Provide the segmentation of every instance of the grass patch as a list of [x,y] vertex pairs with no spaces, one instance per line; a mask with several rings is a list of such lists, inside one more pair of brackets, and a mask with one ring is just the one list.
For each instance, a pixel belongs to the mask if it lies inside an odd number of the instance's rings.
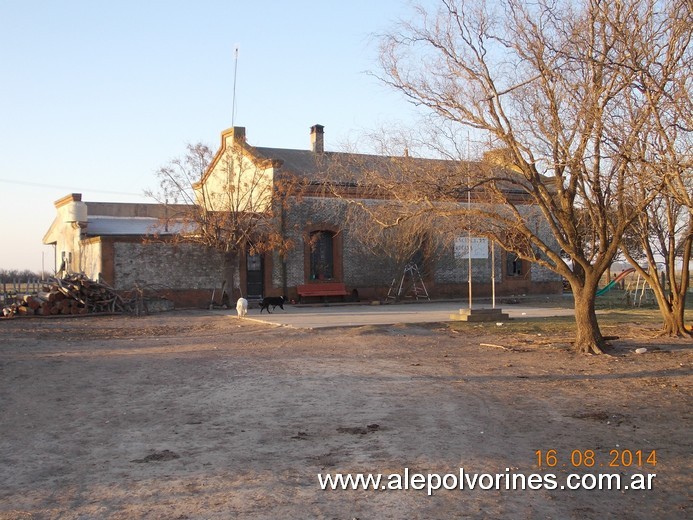
[[485,323],[456,321],[449,322],[450,329],[459,332],[467,332],[473,330],[480,332],[507,336],[514,334],[562,334],[568,332],[573,332],[575,328],[575,321],[573,317],[569,316],[557,317],[528,318],[504,320],[502,327],[493,322],[483,322]]
[[[450,329],[459,332],[466,332],[475,331],[502,336],[528,334],[552,336],[575,336],[575,320],[573,316],[561,316],[559,317],[525,318],[516,318],[503,321],[503,326],[498,326],[495,322],[483,323],[456,321],[448,323]],[[600,310],[597,315],[598,322],[603,334],[608,335],[619,335],[619,329],[634,327],[641,327],[645,329],[659,329],[663,323],[658,309],[630,308],[607,310]],[[686,314],[686,320],[689,324],[693,319],[693,310],[688,310]]]

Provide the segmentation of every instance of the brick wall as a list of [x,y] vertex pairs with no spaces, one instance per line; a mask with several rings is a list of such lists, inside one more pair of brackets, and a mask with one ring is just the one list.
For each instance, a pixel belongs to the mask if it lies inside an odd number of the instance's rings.
[[165,292],[166,296],[174,300],[177,307],[205,307],[210,304],[212,291],[216,288],[217,292],[221,290],[223,261],[223,257],[220,253],[202,248],[194,244],[180,244],[128,242],[116,242],[113,247],[114,255],[114,287],[118,290],[130,290],[137,286],[148,287]]
[[[466,284],[468,280],[468,276],[469,262],[467,258],[456,258],[452,246],[438,249],[434,263],[434,280],[436,284]],[[484,259],[472,258],[472,280],[482,282],[490,281],[492,272],[491,267],[491,255],[489,250],[488,258]],[[499,248],[496,246],[495,270],[496,282],[500,283],[502,278],[501,257]]]
[[[286,258],[287,288],[307,283],[305,272],[305,236],[308,229],[318,229],[324,224],[326,228],[340,228],[345,222],[347,202],[339,199],[315,197],[305,197],[297,204],[289,207],[285,216],[285,227],[289,238],[293,241],[295,246]],[[349,229],[339,232],[342,247],[343,279],[349,290],[357,289],[361,297],[385,297],[394,277],[399,282],[402,274],[392,259],[377,255],[362,244]],[[454,247],[440,247],[426,263],[430,273],[425,282],[432,296],[467,297],[468,260],[454,257]],[[495,262],[496,289],[499,294],[512,294],[519,290],[523,292],[559,292],[561,287],[560,278],[551,271],[532,264],[527,278],[519,287],[515,280],[504,285],[503,274],[503,251],[496,245]],[[472,259],[472,280],[476,284],[474,293],[491,294],[491,254],[487,259]],[[282,269],[281,260],[275,256],[273,264],[272,283],[274,292],[282,290]],[[549,229],[542,229],[547,241],[551,240]],[[290,288],[289,297],[295,296]]]
[[[305,241],[308,230],[329,229],[340,229],[344,222],[347,202],[339,199],[314,197],[305,197],[299,203],[292,206],[287,210],[285,218],[285,227],[288,237],[294,242],[294,247],[286,257],[287,287],[293,287],[307,283],[305,269]],[[390,261],[376,256],[365,247],[347,230],[340,230],[335,239],[341,241],[342,249],[342,264],[343,280],[349,289],[378,286],[389,286],[395,271]],[[275,289],[282,286],[282,274],[281,261],[275,257],[273,264],[272,283]]]
[[[212,290],[221,291],[223,259],[221,254],[192,244],[143,243],[134,241],[116,241],[113,245],[113,260],[114,286],[120,290],[128,290],[138,286],[148,286],[166,290],[167,297],[173,299],[178,307],[206,307],[210,303]],[[306,283],[306,235],[310,230],[327,229],[339,230],[344,225],[347,202],[339,199],[315,197],[304,197],[300,202],[288,208],[285,214],[285,231],[294,246],[287,256],[284,270],[282,258],[275,254],[266,262],[265,295],[284,294],[284,273],[286,273],[286,296],[296,298],[295,287]],[[338,231],[335,239],[340,241],[342,279],[350,291],[356,289],[362,299],[385,297],[394,278],[399,282],[402,275],[401,268],[397,268],[393,259],[378,255],[365,246],[348,230]],[[428,277],[424,280],[432,296],[467,297],[467,260],[454,257],[454,250],[451,246],[440,248],[427,262]],[[503,282],[503,255],[497,246],[495,258],[496,288],[498,294],[521,292],[552,292],[561,290],[560,278],[552,272],[531,264],[529,277],[521,286]],[[472,265],[475,294],[490,294],[491,263],[490,257],[486,259],[472,259]]]

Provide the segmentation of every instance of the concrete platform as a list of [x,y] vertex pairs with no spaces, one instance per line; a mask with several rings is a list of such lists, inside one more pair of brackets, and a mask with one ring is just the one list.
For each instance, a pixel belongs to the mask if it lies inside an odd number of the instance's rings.
[[503,312],[501,308],[461,308],[458,313],[450,314],[450,321],[484,322],[500,322],[509,319],[509,315]]
[[[350,327],[370,325],[389,325],[403,323],[416,323],[449,322],[452,314],[459,314],[460,309],[465,308],[467,302],[457,301],[435,302],[429,302],[373,305],[359,305],[307,306],[284,304],[285,312],[278,308],[271,314],[261,313],[257,307],[251,307],[245,319],[252,320],[273,325],[307,329],[313,329],[331,327]],[[520,305],[504,306],[503,311],[508,314],[508,319],[555,316],[573,316],[573,308]],[[479,304],[479,308],[491,309],[491,305]],[[229,315],[235,319],[235,311],[229,311]]]

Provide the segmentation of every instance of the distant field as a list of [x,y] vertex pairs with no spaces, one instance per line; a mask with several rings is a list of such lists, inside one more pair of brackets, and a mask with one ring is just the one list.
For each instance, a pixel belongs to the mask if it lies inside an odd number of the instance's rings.
[[25,281],[0,282],[0,304],[4,304],[7,302],[11,303],[17,295],[34,294],[42,289],[42,282],[38,279],[36,280]]

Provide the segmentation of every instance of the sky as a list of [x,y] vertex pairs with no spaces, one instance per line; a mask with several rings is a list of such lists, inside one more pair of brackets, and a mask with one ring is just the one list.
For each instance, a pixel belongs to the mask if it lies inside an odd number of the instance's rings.
[[0,239],[0,270],[54,270],[53,248],[41,242],[55,216],[54,202],[70,193],[82,193],[84,201],[153,202],[144,195],[146,189],[157,189],[156,169],[184,153],[186,144],[202,142],[218,148],[222,129],[244,125],[249,144],[258,146],[309,149],[309,128],[315,124],[325,125],[325,149],[334,150],[376,128],[413,122],[416,109],[368,72],[377,70],[377,35],[390,29],[397,20],[410,18],[412,11],[408,0],[291,1],[275,0],[184,0],[117,0],[0,0]]

